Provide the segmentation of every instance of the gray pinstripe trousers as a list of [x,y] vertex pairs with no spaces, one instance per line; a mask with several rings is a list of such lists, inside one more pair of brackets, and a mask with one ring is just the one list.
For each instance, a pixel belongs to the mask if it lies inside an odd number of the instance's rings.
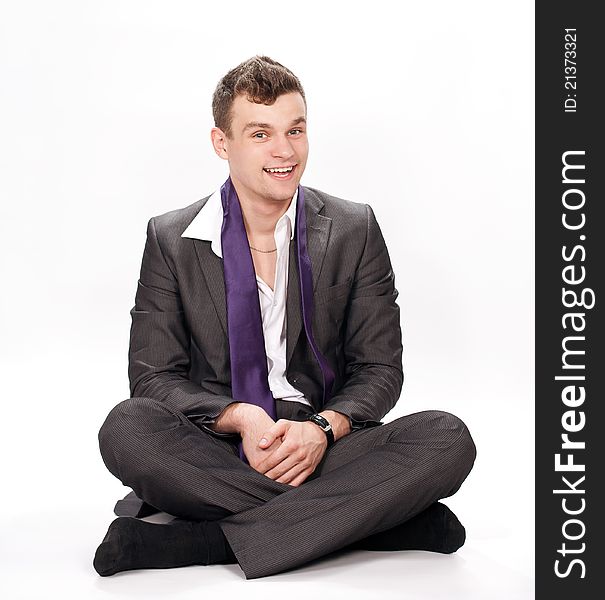
[[[149,398],[131,398],[120,403],[110,412],[99,433],[101,455],[109,471],[134,491],[138,497],[154,507],[175,516],[193,520],[217,519],[247,579],[267,576],[302,565],[375,533],[389,529],[409,519],[436,501],[455,493],[471,470],[476,454],[475,445],[464,423],[453,414],[437,411],[425,411],[405,416],[383,425],[355,431],[337,441],[326,453],[315,471],[302,485],[295,487],[274,481],[242,462],[238,457],[236,441],[214,436],[196,426],[182,414],[160,402]],[[313,409],[301,403],[276,400],[278,418],[301,420]]]

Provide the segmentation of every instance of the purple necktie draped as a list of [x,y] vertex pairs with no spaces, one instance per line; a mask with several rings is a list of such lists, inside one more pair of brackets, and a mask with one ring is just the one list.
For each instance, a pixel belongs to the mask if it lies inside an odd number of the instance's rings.
[[[263,408],[276,421],[275,402],[268,383],[268,368],[256,276],[238,196],[230,176],[220,189],[223,208],[223,221],[221,233],[230,355],[232,396],[236,401],[255,404]],[[307,235],[303,188],[298,186],[296,225],[297,251],[302,315],[307,339],[320,366],[323,376],[323,404],[330,398],[335,375],[324,357],[314,341],[312,330],[313,307],[313,283],[311,263],[307,250]],[[247,462],[241,441],[238,451],[241,459]]]

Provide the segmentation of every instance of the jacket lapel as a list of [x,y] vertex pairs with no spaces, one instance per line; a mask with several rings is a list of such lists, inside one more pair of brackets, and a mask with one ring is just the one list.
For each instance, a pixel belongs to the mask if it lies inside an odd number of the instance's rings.
[[224,280],[223,259],[215,254],[211,249],[211,244],[207,241],[195,239],[193,241],[200,268],[204,277],[222,327],[225,338],[228,338],[225,285]]
[[[307,223],[307,248],[312,267],[313,279],[313,291],[315,292],[324,262],[332,219],[319,214],[324,205],[323,201],[311,190],[304,188],[305,206],[305,211]],[[295,347],[303,327],[298,263],[297,240],[296,235],[290,244],[287,299],[286,306],[287,330],[286,359],[286,370],[288,369]]]

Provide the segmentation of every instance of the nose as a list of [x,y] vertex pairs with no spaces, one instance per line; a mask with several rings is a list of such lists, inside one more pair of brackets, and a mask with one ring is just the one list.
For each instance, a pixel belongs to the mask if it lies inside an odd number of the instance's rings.
[[290,141],[287,136],[277,136],[274,141],[271,151],[273,157],[278,158],[284,159],[291,158],[294,154],[294,150]]

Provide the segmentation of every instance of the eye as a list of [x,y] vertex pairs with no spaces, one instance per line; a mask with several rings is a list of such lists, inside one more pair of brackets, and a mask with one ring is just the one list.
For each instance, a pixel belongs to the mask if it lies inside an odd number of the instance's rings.
[[297,129],[291,129],[289,133],[294,135],[298,134],[303,133],[303,130],[299,128],[295,128]]
[[268,136],[267,135],[265,132],[255,132],[252,137],[256,139],[263,139]]

